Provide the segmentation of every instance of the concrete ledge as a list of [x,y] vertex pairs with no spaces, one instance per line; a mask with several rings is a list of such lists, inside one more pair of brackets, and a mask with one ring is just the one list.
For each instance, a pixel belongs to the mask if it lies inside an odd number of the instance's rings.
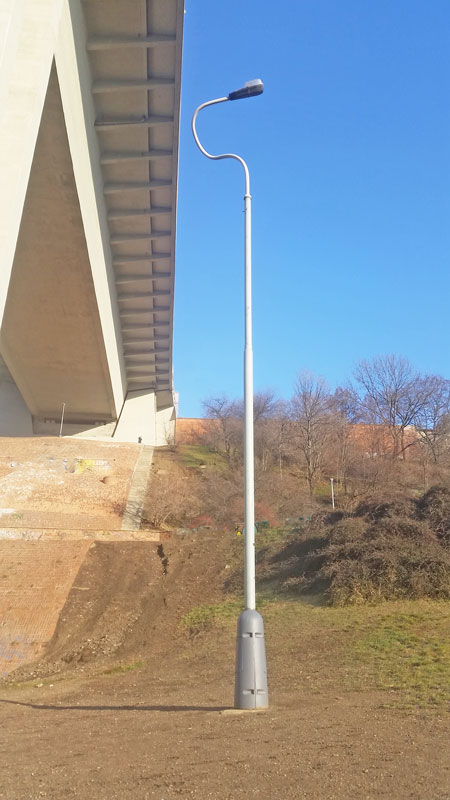
[[94,530],[72,529],[63,530],[47,528],[41,529],[13,528],[0,528],[0,542],[13,540],[24,541],[59,541],[84,540],[113,542],[120,541],[150,541],[159,542],[161,538],[161,531],[155,530],[132,531],[122,530]]

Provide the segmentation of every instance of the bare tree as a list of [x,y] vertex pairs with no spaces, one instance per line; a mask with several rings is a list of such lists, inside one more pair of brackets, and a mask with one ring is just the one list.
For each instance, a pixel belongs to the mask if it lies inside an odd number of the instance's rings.
[[387,427],[392,441],[392,458],[405,457],[406,451],[415,441],[414,437],[409,437],[405,434],[409,426],[414,426],[419,423],[425,407],[429,403],[434,391],[434,381],[432,377],[423,377],[415,370],[407,359],[394,355],[386,355],[367,360],[359,361],[353,374],[357,383],[361,418],[366,422]]
[[[260,420],[272,418],[276,413],[278,404],[278,400],[272,390],[268,389],[254,394],[253,401],[253,415],[254,423],[256,423]],[[244,402],[242,398],[233,402],[233,405],[236,415],[243,420],[244,416]]]
[[258,421],[272,418],[277,414],[278,410],[279,402],[275,394],[272,390],[268,389],[254,394],[253,407],[253,412],[254,422],[257,423]]
[[280,480],[283,481],[283,469],[284,461],[289,449],[288,445],[291,438],[292,421],[290,415],[289,403],[277,400],[271,407],[269,415],[259,416],[255,421],[255,460],[257,465],[264,473],[274,467],[278,468]]
[[284,480],[284,474],[283,467],[287,457],[289,456],[289,452],[293,437],[293,423],[289,405],[286,401],[279,401],[276,417],[272,421],[271,427],[272,443],[272,449],[276,457],[280,481],[282,484]]
[[204,413],[207,418],[216,421],[216,425],[208,430],[208,438],[210,442],[215,449],[224,453],[230,466],[235,460],[242,447],[242,428],[240,420],[240,409],[239,405],[236,401],[230,400],[225,394],[218,397],[206,399],[203,403]]
[[333,403],[338,413],[344,416],[349,423],[355,424],[362,421],[361,412],[360,400],[356,391],[355,388],[350,385],[345,387],[337,387],[333,395]]
[[423,406],[417,421],[420,434],[420,441],[428,457],[437,464],[441,457],[450,450],[450,381],[440,376],[431,376],[426,379],[432,387],[428,400]]
[[[226,395],[208,399],[203,402],[204,411],[207,418],[216,421],[217,425],[215,429],[208,429],[207,438],[214,448],[224,452],[229,464],[235,464],[242,459],[243,443],[244,404],[242,399],[236,400],[230,400]],[[270,431],[270,421],[276,418],[279,408],[279,402],[272,390],[266,390],[254,394],[253,405],[255,459],[263,470],[267,470],[273,454]]]
[[276,456],[273,439],[274,430],[273,430],[280,412],[281,406],[273,391],[269,390],[265,390],[254,395],[253,411],[254,425],[254,447],[255,461],[264,473],[272,466]]
[[301,455],[306,471],[306,476],[309,492],[312,497],[316,480],[321,471],[326,448],[330,440],[332,416],[332,402],[328,388],[324,380],[306,371],[299,374],[295,388],[295,392],[291,402],[291,412],[293,423],[293,434],[297,449]]
[[337,484],[347,493],[347,477],[351,461],[354,460],[354,438],[351,433],[352,426],[362,421],[358,395],[352,386],[346,387],[337,387],[332,397],[332,405],[334,413],[333,435],[332,439],[336,465],[335,471]]

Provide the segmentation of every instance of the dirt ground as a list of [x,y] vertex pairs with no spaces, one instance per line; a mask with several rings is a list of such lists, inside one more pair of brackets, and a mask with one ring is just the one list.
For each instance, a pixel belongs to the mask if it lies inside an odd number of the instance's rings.
[[0,799],[21,800],[76,798],[80,800],[145,800],[265,798],[345,799],[450,800],[449,714],[389,708],[390,693],[348,690],[331,631],[328,639],[294,634],[278,623],[267,626],[267,649],[271,707],[266,711],[239,713],[232,710],[234,671],[234,626],[216,626],[193,637],[179,625],[181,616],[199,603],[220,600],[227,570],[228,541],[203,540],[200,534],[188,540],[172,539],[161,544],[128,542],[92,546],[80,570],[44,659],[0,683]]

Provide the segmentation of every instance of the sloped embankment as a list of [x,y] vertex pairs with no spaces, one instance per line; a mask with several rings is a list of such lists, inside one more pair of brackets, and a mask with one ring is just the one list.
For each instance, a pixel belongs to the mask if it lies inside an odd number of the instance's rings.
[[361,502],[353,513],[336,512],[316,514],[307,527],[294,531],[282,549],[265,555],[265,577],[277,580],[281,588],[304,594],[323,593],[332,605],[340,605],[388,600],[428,598],[433,599],[450,599],[450,490],[443,487],[434,487],[417,500],[403,499],[386,502]]
[[174,538],[162,543],[128,541],[117,543],[95,543],[89,550],[61,612],[55,632],[40,660],[14,672],[10,679],[15,681],[70,670],[96,671],[101,665],[116,662],[127,662],[140,659],[148,661],[170,651],[179,633],[179,621],[182,615],[199,603],[213,602],[223,596],[227,539],[205,538],[198,534],[183,540]]
[[68,542],[48,541],[42,542],[11,540],[2,540],[0,546],[0,676],[7,674],[21,665],[39,657],[53,634],[62,608],[91,543],[81,540]]

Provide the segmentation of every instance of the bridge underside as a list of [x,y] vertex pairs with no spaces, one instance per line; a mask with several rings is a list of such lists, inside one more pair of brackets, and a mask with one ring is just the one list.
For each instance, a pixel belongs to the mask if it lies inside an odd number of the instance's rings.
[[56,71],[53,67],[47,92],[19,232],[1,331],[1,350],[29,411],[38,419],[50,418],[60,411],[64,401],[67,405],[67,419],[102,421],[112,421],[115,416],[114,402],[83,226],[72,165]]
[[25,0],[20,5],[10,0],[10,21],[0,68],[0,99],[5,98],[2,131],[0,210],[1,277],[0,286],[0,435],[58,434],[64,408],[63,434],[113,436],[119,440],[164,444],[172,434],[174,411],[172,376],[172,335],[178,134],[183,0]]

